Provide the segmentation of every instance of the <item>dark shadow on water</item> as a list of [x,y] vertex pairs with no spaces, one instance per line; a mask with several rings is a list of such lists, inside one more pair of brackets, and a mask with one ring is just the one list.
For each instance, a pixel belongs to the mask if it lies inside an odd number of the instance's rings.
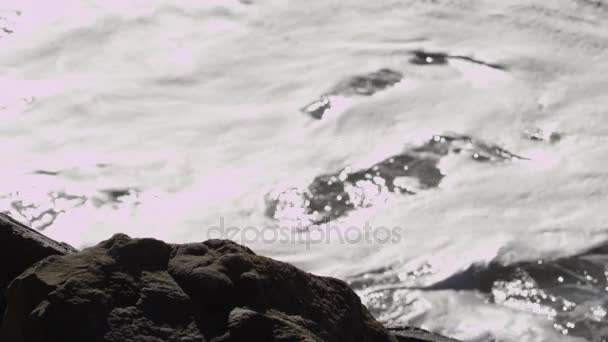
[[391,69],[383,68],[383,69],[365,74],[352,76],[338,83],[322,95],[316,100],[302,108],[301,111],[316,119],[321,119],[326,112],[332,107],[331,96],[342,96],[346,97],[359,96],[370,96],[376,93],[394,85],[402,80],[403,76],[400,72]]
[[372,206],[378,202],[385,200],[388,195],[413,195],[419,192],[437,187],[445,176],[438,167],[439,160],[449,154],[469,155],[472,160],[479,162],[499,162],[517,159],[524,159],[496,145],[486,143],[466,135],[446,134],[435,136],[424,144],[406,149],[401,153],[385,159],[366,168],[354,170],[347,166],[337,171],[315,177],[307,188],[302,189],[293,187],[266,195],[266,216],[279,220],[286,219],[290,216],[304,225],[322,224],[344,216],[351,211]]
[[416,65],[447,65],[450,58],[451,59],[457,59],[462,60],[500,70],[507,70],[506,66],[499,64],[491,63],[475,59],[469,56],[453,55],[447,53],[439,52],[429,52],[421,50],[413,50],[412,53],[412,57],[409,62]]

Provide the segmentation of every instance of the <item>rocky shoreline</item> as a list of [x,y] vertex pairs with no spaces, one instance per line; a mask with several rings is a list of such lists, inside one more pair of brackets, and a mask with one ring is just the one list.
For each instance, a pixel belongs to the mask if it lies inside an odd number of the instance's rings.
[[6,342],[29,341],[305,341],[370,341],[449,342],[454,340],[414,328],[387,329],[375,320],[347,284],[337,279],[309,274],[285,263],[257,255],[248,248],[227,240],[210,240],[200,243],[172,245],[153,239],[133,239],[120,233],[96,246],[79,251],[65,244],[54,241],[2,214],[0,220],[1,291],[0,309],[3,313],[0,329],[0,340]]

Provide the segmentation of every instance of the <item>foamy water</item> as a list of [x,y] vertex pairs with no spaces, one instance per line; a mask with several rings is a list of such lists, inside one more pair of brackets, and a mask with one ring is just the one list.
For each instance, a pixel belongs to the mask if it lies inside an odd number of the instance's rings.
[[[278,223],[267,215],[267,194],[281,189],[306,186],[316,177],[349,166],[354,169],[367,167],[446,132],[462,133],[514,153],[524,159],[498,163],[477,163],[461,153],[440,158],[438,166],[444,176],[438,187],[417,191],[415,196],[381,195],[368,207],[350,212],[333,222],[340,227],[399,227],[399,239],[386,243],[340,243],[340,228],[327,241],[312,243],[310,230],[302,229],[297,242],[245,240],[256,252],[290,262],[312,272],[348,279],[384,269],[406,281],[409,273],[429,270],[411,283],[422,286],[441,280],[475,263],[496,259],[512,261],[568,255],[608,240],[608,96],[608,23],[608,6],[594,1],[362,1],[181,1],[58,1],[44,5],[31,1],[3,0],[0,7],[0,143],[3,164],[0,170],[0,209],[35,226],[49,236],[80,247],[94,244],[116,232],[160,238],[173,242],[197,241],[209,238],[210,229],[218,225],[261,228]],[[416,325],[469,341],[574,341],[578,338],[561,334],[544,315],[493,304],[476,292],[442,291],[402,291],[375,315],[385,322]],[[320,121],[299,111],[341,80],[384,68],[403,73],[402,81],[371,96],[339,98]],[[414,50],[436,51],[469,58],[449,58],[446,65],[417,65],[410,62]],[[375,300],[362,292],[366,302]]]

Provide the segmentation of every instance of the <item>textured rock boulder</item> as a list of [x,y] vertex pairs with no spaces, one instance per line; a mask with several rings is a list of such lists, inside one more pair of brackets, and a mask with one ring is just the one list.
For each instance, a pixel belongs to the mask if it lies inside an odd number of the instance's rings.
[[[290,265],[256,255],[251,250],[229,241],[211,240],[201,243],[172,246],[154,239],[135,239],[119,234],[96,246],[72,255],[49,257],[30,268],[11,283],[8,292],[8,306],[0,334],[0,341],[259,341],[398,341],[368,313],[355,293],[343,281],[308,274]],[[400,341],[429,341],[410,337]]]
[[0,214],[0,320],[5,309],[5,301],[4,292],[9,283],[33,264],[51,255],[64,255],[76,252],[76,250],[68,245],[56,242],[33,230],[3,214]]

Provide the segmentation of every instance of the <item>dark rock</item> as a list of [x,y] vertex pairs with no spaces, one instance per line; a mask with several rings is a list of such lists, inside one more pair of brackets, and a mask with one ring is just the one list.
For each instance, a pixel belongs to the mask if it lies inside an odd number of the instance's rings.
[[273,328],[274,324],[272,319],[265,315],[252,310],[241,308],[235,308],[230,313],[228,319],[228,332],[227,337],[237,339],[235,340],[267,341],[272,341],[273,335]]
[[132,240],[127,235],[119,234],[114,237],[116,242],[109,247],[107,241],[104,246],[108,246],[108,253],[119,263],[124,267],[140,270],[149,270],[166,269],[169,259],[171,248],[163,242],[153,239],[140,239]]
[[153,239],[135,239],[119,234],[96,246],[71,255],[49,257],[31,267],[12,282],[8,292],[8,308],[0,332],[0,340],[4,342],[81,341],[288,341],[447,341],[440,338],[428,339],[429,333],[397,339],[373,318],[361,303],[359,297],[342,281],[306,273],[290,265],[257,255],[247,248],[230,241],[214,240],[198,243],[171,246]]
[[8,307],[4,323],[0,331],[0,340],[9,341],[179,341],[185,340],[200,341],[205,340],[198,327],[190,298],[167,271],[172,248],[168,245],[154,239],[142,239],[134,240],[125,235],[119,234],[93,248],[86,249],[77,254],[49,259],[31,268],[12,283],[8,292]]
[[51,255],[64,255],[76,252],[76,249],[66,244],[56,242],[3,214],[0,214],[0,320],[6,308],[6,303],[4,295],[6,288],[11,281],[35,263]]

